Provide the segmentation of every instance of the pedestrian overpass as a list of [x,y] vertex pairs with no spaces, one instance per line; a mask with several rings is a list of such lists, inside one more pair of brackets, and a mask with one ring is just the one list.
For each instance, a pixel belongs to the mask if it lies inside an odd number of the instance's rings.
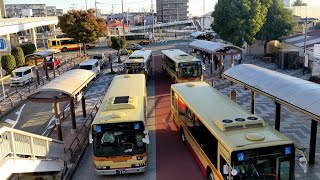
[[11,34],[14,34],[21,31],[31,30],[31,40],[36,46],[37,48],[36,38],[37,40],[36,33],[36,27],[44,26],[49,25],[54,25],[54,27],[53,31],[55,31],[55,25],[57,25],[58,21],[58,17],[54,16],[50,16],[52,17],[35,17],[15,18],[0,18],[0,36],[4,36],[6,40],[9,53],[11,50],[11,44],[18,44],[18,37]]
[[[183,21],[179,21],[166,23],[156,24],[154,26],[155,29],[164,28],[172,27],[183,26],[195,26],[194,21],[192,20],[187,20]],[[152,25],[149,25],[145,26],[141,26],[131,27],[130,30],[131,32],[135,32],[139,31],[148,30],[152,29]]]

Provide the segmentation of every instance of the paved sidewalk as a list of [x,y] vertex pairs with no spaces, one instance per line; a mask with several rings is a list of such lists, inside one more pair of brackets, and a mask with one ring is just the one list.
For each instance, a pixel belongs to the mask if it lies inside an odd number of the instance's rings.
[[[295,142],[296,146],[302,148],[302,147],[307,148],[306,153],[308,158],[309,149],[311,120],[310,118],[298,112],[293,111],[289,109],[282,105],[281,112],[281,124],[280,131],[288,137]],[[218,70],[214,70],[213,77],[210,73],[210,65],[206,64],[206,75],[205,79],[210,85],[214,79],[214,87],[224,94],[228,96],[231,90],[234,89],[237,91],[237,100],[239,104],[247,110],[250,111],[250,107],[251,95],[250,91],[246,90],[241,86],[237,84],[232,85],[229,81],[220,79]],[[319,141],[320,137],[320,132],[318,130],[317,139],[317,144],[315,161],[316,161],[314,165],[307,165],[307,173],[304,173],[302,167],[299,165],[298,158],[300,155],[296,152],[296,156],[295,175],[296,179],[301,179],[306,178],[312,180],[320,179],[320,145]],[[255,98],[255,110],[256,114],[262,117],[266,122],[272,126],[276,125],[275,124],[274,118],[275,116],[275,106],[274,102],[270,99],[264,96],[257,94]],[[303,79],[308,80],[310,76],[310,73],[306,73],[305,75],[302,75],[302,69],[291,70],[287,70],[279,69],[276,64],[268,62],[261,60],[251,58],[253,57],[248,57],[243,60],[243,63],[252,64],[286,74],[297,77]],[[227,59],[224,64],[226,69],[230,68],[230,63]],[[318,124],[318,129],[320,128]]]

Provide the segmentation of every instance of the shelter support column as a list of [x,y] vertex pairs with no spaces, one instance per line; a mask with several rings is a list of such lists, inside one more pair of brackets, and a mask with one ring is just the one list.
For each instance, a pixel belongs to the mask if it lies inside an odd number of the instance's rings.
[[276,107],[275,111],[276,109],[275,114],[275,129],[278,131],[280,131],[280,123],[281,109],[281,104],[277,102],[275,102]]
[[315,156],[316,146],[317,130],[317,121],[312,119],[311,126],[310,142],[309,159],[309,164],[314,164],[315,162]]
[[230,64],[231,62],[231,67],[234,67],[234,57],[235,56],[231,55],[231,59]]
[[71,132],[72,134],[76,129],[76,124],[75,109],[74,103],[74,99],[73,97],[70,101],[70,111],[72,123],[72,127]]
[[255,112],[255,92],[253,91],[251,91],[251,113],[254,114]]
[[9,52],[11,52],[12,48],[11,47],[11,39],[10,34],[6,34],[5,36],[6,44],[8,51]]
[[83,117],[86,117],[86,110],[85,97],[84,92],[82,92],[82,96],[81,101],[82,105]]
[[31,39],[33,44],[35,45],[35,46],[37,50],[37,42],[36,31],[35,27],[33,28],[31,28]]
[[224,67],[223,62],[223,56],[220,52],[220,62],[219,60],[220,65],[219,63],[220,69],[220,79],[222,79],[222,75]]
[[35,66],[36,74],[37,82],[40,86],[40,76],[39,75],[38,62],[36,57],[35,62]]
[[57,132],[58,136],[58,140],[63,141],[62,132],[61,124],[60,119],[60,108],[57,96],[55,96],[54,99],[54,111],[56,123]]
[[210,73],[213,74],[213,55],[211,52],[210,57]]
[[54,23],[53,28],[53,39],[56,39],[56,25]]

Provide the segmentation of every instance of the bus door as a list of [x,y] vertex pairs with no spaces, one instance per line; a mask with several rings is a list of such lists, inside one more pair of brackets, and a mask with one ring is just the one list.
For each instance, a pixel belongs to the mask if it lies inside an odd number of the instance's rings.
[[224,179],[226,180],[231,178],[231,167],[229,166],[230,164],[230,153],[219,143],[218,142],[219,161],[218,159],[219,165],[219,171]]

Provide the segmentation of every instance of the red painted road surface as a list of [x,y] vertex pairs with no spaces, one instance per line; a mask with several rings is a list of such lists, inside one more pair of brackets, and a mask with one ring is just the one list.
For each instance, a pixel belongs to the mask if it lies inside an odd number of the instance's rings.
[[155,109],[156,147],[156,170],[157,168],[156,177],[157,180],[199,180],[206,179],[204,174],[201,171],[194,158],[185,145],[181,141],[180,136],[177,130],[174,125],[171,115],[170,110],[170,88],[171,82],[168,77],[164,76],[161,72],[161,56],[154,57],[155,83]]

